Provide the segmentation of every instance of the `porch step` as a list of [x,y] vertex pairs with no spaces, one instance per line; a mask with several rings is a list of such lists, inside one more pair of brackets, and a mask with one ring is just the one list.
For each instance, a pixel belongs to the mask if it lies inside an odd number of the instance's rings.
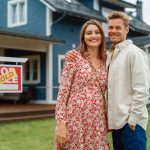
[[53,118],[54,116],[54,114],[49,114],[45,115],[46,114],[42,115],[38,115],[34,116],[36,115],[21,116],[16,117],[14,116],[15,117],[10,117],[0,118],[0,122],[12,121],[23,120],[35,119],[46,118]]
[[11,105],[13,106],[9,105],[4,107],[2,107],[4,108],[0,110],[0,122],[11,121],[20,120],[31,119],[46,118],[50,118],[54,117],[55,113],[55,106],[38,105]]

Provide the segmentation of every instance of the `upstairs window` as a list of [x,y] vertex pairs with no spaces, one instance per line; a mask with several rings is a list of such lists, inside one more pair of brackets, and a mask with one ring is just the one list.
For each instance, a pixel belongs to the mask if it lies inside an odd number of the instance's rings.
[[14,27],[22,25],[25,25],[27,22],[27,0],[10,0],[12,1],[8,1],[8,27]]

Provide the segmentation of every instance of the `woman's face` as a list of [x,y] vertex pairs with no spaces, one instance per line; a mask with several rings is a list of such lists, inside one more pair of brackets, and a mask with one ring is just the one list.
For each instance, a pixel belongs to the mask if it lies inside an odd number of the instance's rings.
[[100,46],[101,42],[101,34],[99,28],[95,25],[88,25],[85,31],[84,38],[85,42],[87,46],[87,48],[98,48]]

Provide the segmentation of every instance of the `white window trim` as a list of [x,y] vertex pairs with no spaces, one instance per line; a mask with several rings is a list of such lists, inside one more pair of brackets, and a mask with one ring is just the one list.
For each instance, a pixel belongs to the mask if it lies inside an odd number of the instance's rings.
[[[28,61],[33,60],[35,60],[35,58],[38,62],[38,76],[37,74],[38,78],[36,81],[32,80],[33,75],[33,71],[31,67],[32,66],[30,62],[30,65],[29,63],[31,70],[30,69],[31,79],[29,80],[25,80],[25,78],[23,78],[23,83],[26,84],[36,84],[40,83],[41,76],[40,71],[41,73],[41,69],[40,64],[41,64],[40,55],[33,55],[29,56],[26,56],[27,59],[28,57]],[[24,72],[24,68],[23,66],[23,70]]]
[[58,83],[60,83],[61,77],[61,60],[64,59],[65,59],[65,55],[58,55]]
[[47,6],[46,8],[46,36],[50,36],[52,32],[52,28],[51,30],[52,26],[52,22],[53,24],[52,20],[53,20],[52,16],[52,12]]
[[[7,11],[8,17],[7,23],[8,27],[15,27],[27,24],[27,0],[14,0],[12,1],[8,1]],[[11,8],[13,4],[20,3],[20,2],[24,2],[25,4],[25,17],[24,15],[25,20],[22,22],[16,21],[18,22],[13,24],[12,21],[11,12]],[[19,12],[17,12],[17,15],[19,15]],[[19,18],[18,16],[17,19]]]
[[71,3],[73,1],[71,0],[65,0],[69,3]]
[[99,1],[100,0],[93,0],[93,6],[94,10],[99,11],[100,10]]

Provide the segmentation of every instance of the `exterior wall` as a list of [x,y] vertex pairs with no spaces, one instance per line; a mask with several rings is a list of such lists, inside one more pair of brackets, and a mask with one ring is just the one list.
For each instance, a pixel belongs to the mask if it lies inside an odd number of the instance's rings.
[[[7,16],[7,0],[0,0],[0,29],[2,27],[6,27],[7,25],[7,18],[6,20]],[[5,12],[5,13],[4,14],[4,12]]]
[[[53,26],[53,36],[55,37],[59,37],[61,39],[65,40],[65,44],[63,45],[54,45],[53,48],[53,100],[55,100],[57,99],[58,87],[59,86],[58,79],[58,55],[60,54],[64,55],[67,51],[73,49],[72,44],[75,44],[77,47],[79,43],[79,35],[81,27],[81,25],[84,23],[81,21],[77,19],[79,18],[72,18],[74,17],[68,18],[70,17],[66,17],[59,22]],[[72,21],[75,20],[77,21]]]
[[85,5],[90,8],[93,8],[93,1],[95,0],[80,0],[80,2],[81,2]]
[[41,81],[37,86],[36,100],[46,100],[46,63],[45,59],[46,61],[46,57],[45,53],[40,53],[41,59],[41,65],[40,63],[41,67]]
[[[8,6],[7,4],[8,0],[0,0],[0,27],[5,28],[11,31],[23,33],[27,33],[37,35],[41,35],[45,36],[46,34],[46,9],[45,5],[44,5],[38,0],[28,0],[27,3],[27,24],[25,25],[14,27],[8,28],[7,25],[7,16],[8,16],[7,12]],[[3,13],[4,12],[6,13]]]

